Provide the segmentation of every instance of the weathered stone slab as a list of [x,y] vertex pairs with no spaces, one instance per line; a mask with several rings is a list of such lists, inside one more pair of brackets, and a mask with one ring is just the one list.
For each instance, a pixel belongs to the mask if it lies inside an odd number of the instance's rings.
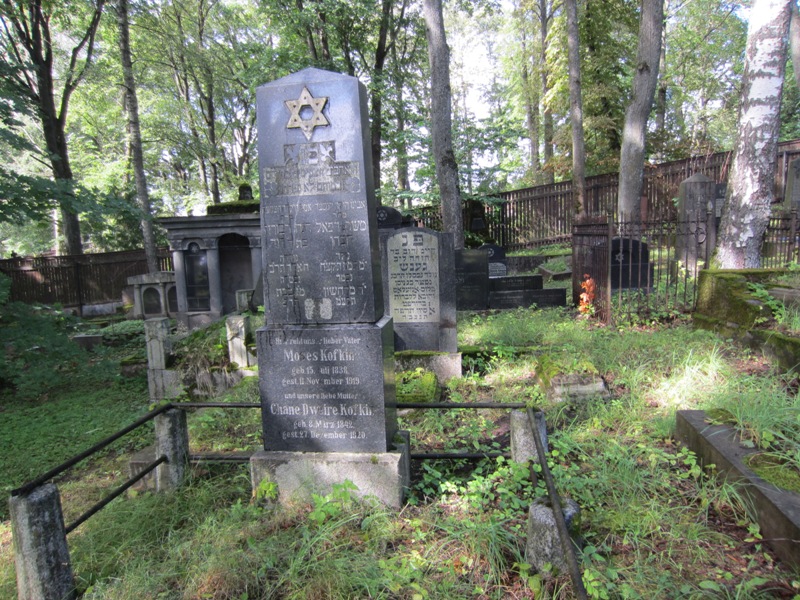
[[559,374],[552,377],[545,391],[548,400],[552,402],[558,402],[591,398],[605,398],[609,396],[609,392],[604,380],[598,374],[584,373],[573,373],[569,374]]
[[310,68],[259,87],[257,93],[262,235],[265,305],[270,323],[374,323],[384,315],[376,221],[376,203],[373,189],[365,88],[356,78]]
[[[526,411],[520,410],[512,410],[510,417],[511,448],[512,459],[517,462],[525,462],[529,460],[538,460],[538,454],[529,419]],[[545,453],[548,452],[548,442],[546,424],[543,413],[535,413],[536,425],[538,429]]]
[[393,333],[390,319],[386,318],[375,324],[308,326],[268,326],[257,331],[257,339],[265,450],[323,452],[386,452],[396,430],[396,405],[394,391]]
[[744,464],[743,459],[757,450],[744,448],[740,443],[733,428],[722,425],[711,425],[704,420],[705,412],[700,410],[678,410],[676,417],[675,437],[697,455],[703,465],[716,465],[715,472],[722,475],[729,481],[736,482],[752,502],[764,541],[774,550],[779,557],[794,568],[800,568],[800,494],[780,489],[759,477]]
[[398,352],[395,354],[396,368],[397,372],[406,371],[412,371],[418,368],[433,372],[436,376],[438,383],[443,384],[453,378],[460,378],[462,375],[462,353],[430,352],[419,353],[415,352]]
[[250,459],[251,477],[254,489],[265,479],[276,483],[278,491],[278,502],[285,505],[297,502],[310,502],[312,494],[325,495],[331,492],[334,485],[350,481],[359,488],[353,493],[358,497],[373,496],[389,507],[398,509],[402,508],[405,494],[410,482],[409,449],[407,443],[396,444],[393,452],[359,453],[337,452],[257,452]]
[[[560,573],[568,573],[567,560],[561,542],[552,508],[548,500],[539,498],[529,507],[528,532],[525,557],[528,563],[538,571],[542,572],[544,565],[549,564]],[[577,538],[576,527],[580,512],[578,504],[572,498],[563,502],[562,509],[567,526],[573,539]]]
[[534,290],[539,290],[543,289],[543,277],[540,275],[507,275],[509,276],[490,278],[489,283],[489,291],[495,291]]
[[70,600],[77,597],[71,566],[59,493],[54,484],[45,484],[24,495],[12,496],[9,501],[13,544],[16,566],[18,598],[24,600],[42,600],[61,599]]

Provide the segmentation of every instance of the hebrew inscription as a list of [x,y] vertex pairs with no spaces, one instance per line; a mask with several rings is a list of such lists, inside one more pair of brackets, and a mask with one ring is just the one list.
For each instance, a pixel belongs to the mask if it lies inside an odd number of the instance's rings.
[[387,240],[388,281],[391,315],[396,323],[429,322],[438,323],[440,319],[438,238],[425,233],[408,232],[395,235]]

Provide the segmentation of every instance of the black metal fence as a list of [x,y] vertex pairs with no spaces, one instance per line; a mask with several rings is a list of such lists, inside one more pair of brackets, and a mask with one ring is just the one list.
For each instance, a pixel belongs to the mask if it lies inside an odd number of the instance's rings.
[[[590,310],[603,322],[621,319],[664,317],[670,314],[688,312],[694,309],[697,297],[698,272],[708,264],[716,244],[718,220],[711,212],[692,220],[647,222],[636,224],[616,222],[611,216],[588,218],[572,226],[572,293],[574,305],[581,306],[581,294],[592,294],[591,298],[583,297],[584,304],[592,304]],[[782,268],[797,262],[798,238],[797,211],[774,213],[769,222],[762,248],[762,267],[767,268]]]

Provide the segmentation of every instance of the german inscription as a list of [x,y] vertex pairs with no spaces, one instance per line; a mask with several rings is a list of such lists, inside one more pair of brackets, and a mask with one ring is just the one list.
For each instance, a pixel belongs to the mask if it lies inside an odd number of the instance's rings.
[[434,236],[423,232],[404,232],[392,236],[387,240],[388,282],[391,315],[396,323],[404,323],[423,322],[438,323],[440,319],[438,239]]
[[383,369],[381,333],[373,329],[340,327],[331,329],[269,328],[259,340],[259,360],[269,365],[274,376],[261,379],[263,417],[265,432],[265,448],[269,450],[287,450],[310,449],[327,451],[385,449],[385,435],[375,435],[376,430],[382,433],[385,419],[382,391],[383,383]]

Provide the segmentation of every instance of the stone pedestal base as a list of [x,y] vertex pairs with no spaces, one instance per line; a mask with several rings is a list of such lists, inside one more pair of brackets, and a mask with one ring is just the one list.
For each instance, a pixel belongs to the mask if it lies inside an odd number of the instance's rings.
[[275,483],[278,490],[278,502],[285,504],[310,501],[312,494],[324,495],[330,493],[334,485],[349,480],[358,487],[356,495],[360,497],[374,496],[389,507],[398,509],[403,506],[405,493],[410,481],[409,446],[407,439],[404,443],[395,445],[393,452],[377,453],[310,452],[259,451],[250,458],[251,482],[255,490],[265,478]]
[[[542,572],[544,566],[549,563],[560,573],[568,573],[567,559],[562,547],[552,507],[548,505],[548,500],[540,498],[530,505],[528,522],[526,550],[526,561],[538,571]],[[574,500],[568,499],[563,503],[562,508],[567,527],[574,543],[577,537],[577,525],[580,513],[580,508]]]
[[[510,417],[511,450],[512,460],[519,462],[525,462],[529,460],[538,460],[538,454],[528,416],[526,411],[520,410],[512,410]],[[535,414],[536,423],[545,453],[548,452],[548,442],[545,419],[543,413],[539,412]]]
[[443,385],[452,378],[460,378],[462,374],[462,356],[460,352],[449,353],[445,352],[405,351],[395,353],[395,359],[396,371],[412,371],[418,368],[422,368],[435,374],[439,383]]

